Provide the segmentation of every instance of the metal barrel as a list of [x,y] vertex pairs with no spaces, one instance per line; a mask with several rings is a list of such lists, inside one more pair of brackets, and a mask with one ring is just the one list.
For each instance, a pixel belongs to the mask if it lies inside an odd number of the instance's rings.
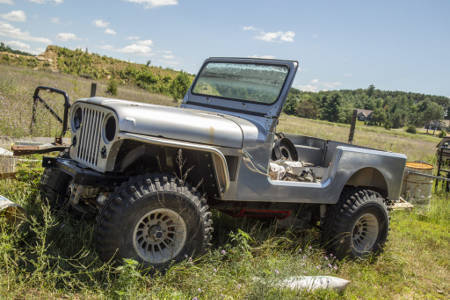
[[428,204],[431,198],[432,190],[433,178],[422,176],[413,172],[416,172],[429,175],[433,175],[433,167],[431,164],[420,162],[406,162],[405,175],[403,179],[402,192],[406,200],[414,204]]
[[22,207],[8,199],[0,195],[0,216],[1,216],[5,217],[8,224],[15,225],[20,225],[25,218],[26,216],[25,211]]

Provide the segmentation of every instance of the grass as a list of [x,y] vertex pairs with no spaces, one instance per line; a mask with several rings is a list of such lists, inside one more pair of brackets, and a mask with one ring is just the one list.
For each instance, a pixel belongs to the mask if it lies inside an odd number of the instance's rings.
[[[166,274],[147,275],[139,271],[134,261],[125,261],[121,266],[100,262],[92,246],[94,220],[81,220],[64,211],[53,212],[38,198],[37,187],[41,168],[22,161],[19,166],[19,174],[16,181],[9,180],[0,182],[0,193],[25,207],[28,213],[28,221],[18,230],[11,229],[2,221],[0,235],[0,297],[17,298],[37,297],[42,298],[118,298],[203,299],[280,299],[297,299],[303,297],[317,299],[368,299],[389,298],[402,299],[425,298],[445,299],[449,294],[449,236],[450,214],[448,202],[445,195],[435,194],[430,206],[410,212],[393,212],[390,238],[385,251],[376,259],[349,261],[336,261],[319,247],[318,230],[283,230],[250,220],[234,219],[214,213],[215,235],[211,251],[196,260],[188,259],[180,264],[172,266]],[[331,275],[347,279],[352,282],[342,294],[331,291],[317,291],[313,293],[276,288],[273,283],[278,279],[301,275]]]
[[[67,92],[72,102],[77,99],[90,96],[90,86],[93,81],[66,74],[54,73],[47,71],[38,71],[22,67],[2,65],[0,64],[0,136],[21,137],[30,135],[30,127],[32,107],[32,97],[35,89],[38,85],[56,87]],[[97,81],[97,96],[117,98],[163,105],[175,105],[172,98],[162,95],[149,93],[142,89],[135,87],[118,86],[118,95],[113,97],[106,92],[108,83],[107,81]],[[61,125],[39,104],[36,125],[33,136],[54,136],[60,133]],[[49,100],[49,104],[62,116],[63,106],[63,97],[44,93],[43,92],[42,97]]]
[[[437,144],[441,139],[436,137],[420,134],[411,134],[401,130],[386,130],[380,127],[366,126],[360,123],[356,127],[354,138],[354,144],[378,149],[388,151],[403,153],[407,154],[408,160],[412,161],[419,160],[433,162]],[[294,116],[282,115],[280,118],[280,123],[277,129],[282,132],[306,135],[343,142],[348,142],[349,125],[317,120],[299,118]]]

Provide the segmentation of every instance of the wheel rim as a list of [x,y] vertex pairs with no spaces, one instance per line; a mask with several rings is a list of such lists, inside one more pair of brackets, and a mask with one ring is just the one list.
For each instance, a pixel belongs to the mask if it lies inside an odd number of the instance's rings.
[[375,243],[378,237],[379,229],[379,224],[377,218],[373,214],[368,213],[361,215],[354,225],[352,232],[352,238],[353,246],[357,251],[362,252],[366,252],[371,250]]
[[160,208],[151,211],[144,215],[137,223],[134,230],[133,239],[133,246],[140,257],[145,261],[156,264],[166,262],[177,256],[185,244],[187,232],[185,223],[182,217],[176,212],[170,209],[164,208]]

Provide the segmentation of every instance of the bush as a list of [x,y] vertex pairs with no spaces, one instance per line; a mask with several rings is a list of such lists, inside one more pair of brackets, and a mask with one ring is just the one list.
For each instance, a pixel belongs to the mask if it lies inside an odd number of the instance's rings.
[[447,136],[447,132],[445,130],[441,130],[441,131],[438,136],[440,137],[438,138],[443,138]]
[[406,132],[414,134],[418,133],[417,132],[416,127],[413,125],[409,125],[406,130]]
[[115,96],[117,95],[118,86],[116,81],[112,79],[112,80],[109,81],[107,87],[106,91],[107,93],[112,95]]
[[183,98],[190,86],[192,81],[188,74],[184,72],[180,72],[172,82],[170,86],[170,92],[173,97],[174,101],[176,101]]

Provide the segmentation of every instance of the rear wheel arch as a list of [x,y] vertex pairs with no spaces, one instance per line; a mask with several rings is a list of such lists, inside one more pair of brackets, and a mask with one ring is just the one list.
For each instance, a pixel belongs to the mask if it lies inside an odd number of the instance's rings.
[[369,188],[380,193],[385,199],[389,196],[388,185],[384,176],[379,170],[373,167],[367,167],[358,170],[352,175],[346,183],[345,186],[358,187],[364,187]]

